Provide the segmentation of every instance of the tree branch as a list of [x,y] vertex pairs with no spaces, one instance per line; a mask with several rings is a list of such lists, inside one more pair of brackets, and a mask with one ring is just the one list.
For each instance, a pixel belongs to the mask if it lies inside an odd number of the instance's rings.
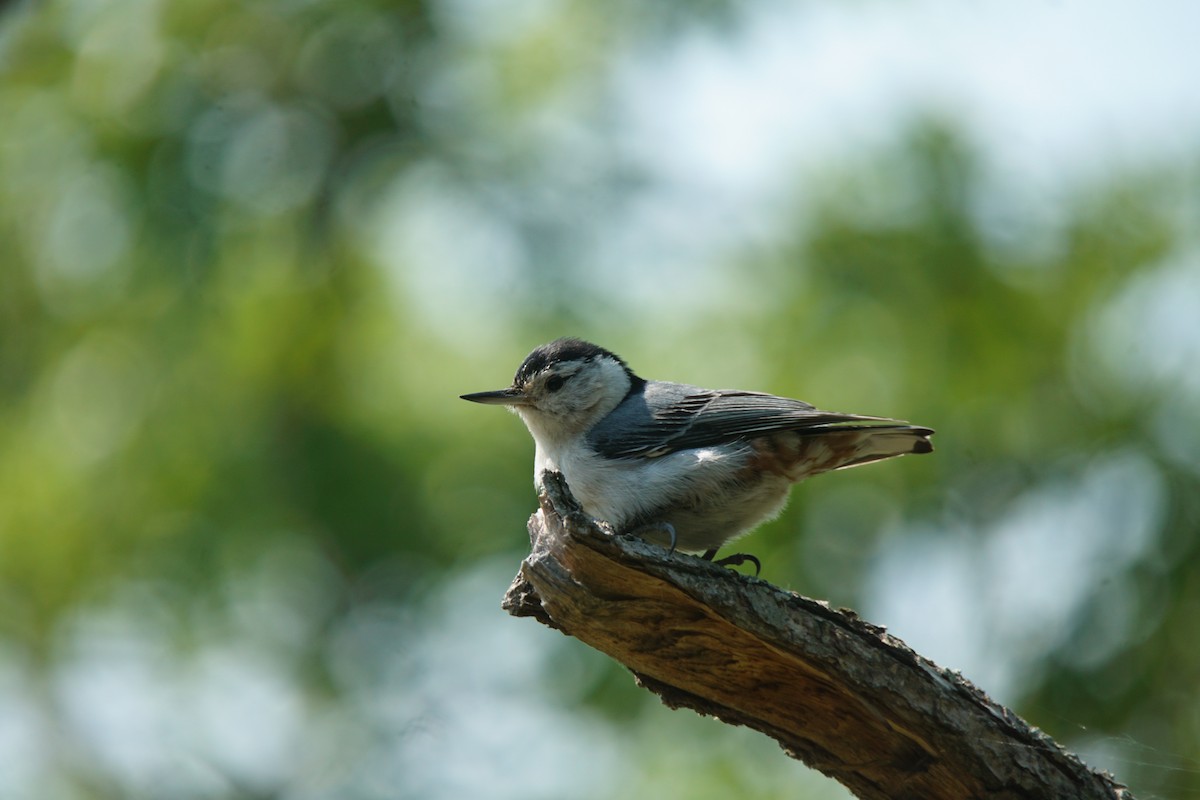
[[882,630],[855,615],[696,558],[666,551],[634,537],[617,537],[583,513],[559,474],[545,472],[541,508],[529,521],[532,549],[504,599],[503,607],[515,616],[531,616],[602,651],[628,667],[639,682],[672,708],[684,707],[765,733],[778,741],[787,754],[832,777],[863,799],[1021,798],[1134,800],[1131,794],[1107,774],[1094,771],[956,673],[940,668]]

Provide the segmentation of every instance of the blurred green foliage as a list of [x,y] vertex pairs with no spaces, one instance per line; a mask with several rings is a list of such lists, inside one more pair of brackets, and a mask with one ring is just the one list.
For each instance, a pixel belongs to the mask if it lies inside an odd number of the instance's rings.
[[[784,796],[837,794],[755,740],[654,708],[613,665],[468,599],[465,585],[496,601],[522,553],[524,520],[533,506],[528,438],[516,422],[456,402],[457,393],[499,387],[534,343],[570,332],[617,349],[644,375],[789,393],[835,409],[906,417],[939,429],[935,456],[821,479],[799,490],[784,517],[750,539],[772,579],[850,606],[862,602],[881,548],[918,523],[963,532],[978,548],[1030,493],[1074,479],[1101,457],[1133,453],[1148,468],[1156,505],[1130,512],[1149,521],[1149,544],[1101,570],[1065,636],[1042,653],[1009,698],[1037,724],[1105,760],[1136,789],[1174,797],[1200,791],[1197,669],[1200,426],[1194,374],[1197,319],[1160,310],[1173,300],[1197,307],[1196,183],[1170,164],[1079,187],[1050,222],[1004,209],[953,119],[923,119],[901,144],[801,185],[769,242],[729,254],[707,305],[680,291],[647,315],[632,286],[597,274],[584,256],[653,182],[615,143],[608,72],[627,50],[739,21],[731,5],[551,3],[536,12],[472,3],[49,2],[8,9],[0,22],[0,717],[0,761],[34,758],[0,785],[15,796],[78,797],[561,796],[563,783],[504,782],[521,750],[496,749],[520,721],[499,713],[509,695],[562,746],[590,731],[565,764],[596,781],[577,795]],[[1130,621],[1099,660],[1072,658],[1114,614]],[[468,696],[483,732],[452,744],[454,694]],[[485,680],[469,670],[503,654],[520,668]],[[446,257],[447,240],[475,258],[463,269]]]

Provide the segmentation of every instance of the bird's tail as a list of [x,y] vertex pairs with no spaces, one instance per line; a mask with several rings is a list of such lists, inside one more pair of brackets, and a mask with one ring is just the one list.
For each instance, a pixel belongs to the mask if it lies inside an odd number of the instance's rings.
[[893,424],[855,425],[830,425],[822,429],[812,428],[803,431],[797,444],[798,456],[795,462],[795,480],[828,471],[843,469],[908,454],[922,454],[932,452],[933,446],[928,438],[934,433],[933,429],[897,422]]

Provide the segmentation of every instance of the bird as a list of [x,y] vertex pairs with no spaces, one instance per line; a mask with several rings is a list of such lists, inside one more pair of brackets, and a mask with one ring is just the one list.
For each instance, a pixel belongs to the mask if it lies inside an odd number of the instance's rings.
[[[461,400],[507,407],[521,418],[535,442],[534,483],[539,492],[543,471],[560,472],[585,513],[608,524],[614,531],[713,560],[720,548],[782,512],[793,484],[815,475],[904,455],[931,453],[933,429],[890,418],[824,411],[802,401],[759,392],[707,389],[692,385],[640,378],[616,353],[582,339],[566,337],[536,347],[519,366],[509,387],[461,395]],[[749,560],[762,569],[757,557],[738,553],[715,562],[734,566]]]

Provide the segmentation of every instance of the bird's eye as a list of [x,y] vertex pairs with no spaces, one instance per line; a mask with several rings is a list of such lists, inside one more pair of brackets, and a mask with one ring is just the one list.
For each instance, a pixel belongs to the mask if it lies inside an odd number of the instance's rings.
[[566,379],[562,376],[558,375],[553,375],[546,381],[546,389],[550,392],[557,392],[564,384]]

